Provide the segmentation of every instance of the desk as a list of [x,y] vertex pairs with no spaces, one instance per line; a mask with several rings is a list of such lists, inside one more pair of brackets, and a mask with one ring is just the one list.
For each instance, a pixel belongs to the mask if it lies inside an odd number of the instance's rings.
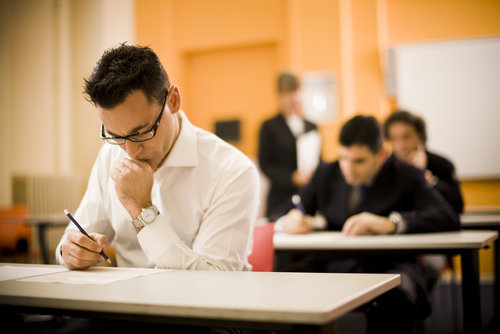
[[280,256],[287,253],[296,253],[327,252],[336,256],[341,255],[392,254],[424,254],[433,253],[442,254],[461,255],[464,326],[464,333],[480,333],[482,329],[481,321],[480,298],[479,267],[478,251],[498,238],[498,232],[492,231],[459,231],[451,232],[416,234],[386,235],[370,235],[351,237],[342,236],[340,232],[317,232],[301,235],[294,235],[283,233],[275,233],[273,240],[275,251],[275,258],[278,262]]
[[[59,313],[87,317],[101,317],[182,324],[221,327],[242,327],[259,329],[290,330],[300,330],[324,333],[332,331],[334,320],[366,303],[400,284],[400,274],[331,274],[309,273],[245,272],[219,272],[164,270],[159,273],[106,284],[88,284],[84,285],[25,282],[14,280],[0,281],[0,308],[25,312]],[[123,268],[108,268],[117,271]]]
[[[464,229],[484,229],[500,231],[500,211],[494,211],[490,212],[484,211],[486,212],[475,212],[465,213],[461,215],[461,227]],[[500,239],[496,239],[494,243],[494,318],[496,321],[500,321]]]

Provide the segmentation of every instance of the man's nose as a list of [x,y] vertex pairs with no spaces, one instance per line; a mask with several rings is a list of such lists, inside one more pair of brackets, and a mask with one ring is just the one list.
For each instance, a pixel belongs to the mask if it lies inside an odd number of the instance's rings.
[[125,144],[123,144],[123,147],[126,152],[130,158],[135,159],[138,157],[143,148],[143,144],[139,142],[133,142],[129,140],[126,140]]

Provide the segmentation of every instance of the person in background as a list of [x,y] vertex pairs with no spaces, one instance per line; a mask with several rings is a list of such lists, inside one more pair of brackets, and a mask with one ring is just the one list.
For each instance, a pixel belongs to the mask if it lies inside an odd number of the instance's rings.
[[[358,115],[347,121],[342,127],[339,138],[340,144],[338,162],[322,163],[316,170],[310,182],[298,191],[305,213],[295,208],[289,202],[290,211],[275,223],[275,233],[307,233],[315,227],[313,216],[320,214],[326,219],[326,230],[340,231],[347,236],[370,234],[417,233],[455,230],[459,228],[458,216],[445,200],[428,184],[420,170],[389,155],[387,147],[383,143],[382,125],[374,117]],[[366,309],[368,333],[411,333],[417,319],[424,319],[430,312],[424,273],[415,256],[405,255],[383,256],[371,255],[333,260],[319,255],[306,255],[294,269],[305,271],[330,272],[399,273],[403,276],[401,285],[380,297]]]
[[390,143],[392,147],[393,153],[396,157],[424,171],[426,179],[430,185],[436,189],[449,203],[453,207],[458,214],[463,212],[464,204],[459,182],[456,176],[454,164],[444,157],[428,151],[426,148],[427,135],[425,122],[422,118],[407,111],[401,110],[396,110],[385,120],[384,127],[384,133],[385,137]]
[[[421,117],[404,110],[396,110],[389,115],[384,124],[384,133],[385,137],[391,144],[393,153],[397,158],[410,164],[418,168],[423,171],[428,184],[439,192],[458,214],[463,212],[464,204],[459,182],[456,176],[455,168],[452,162],[440,155],[430,152],[426,149],[427,135],[425,121]],[[426,255],[419,258],[426,272],[429,289],[432,289],[436,283],[441,273],[446,266],[452,263],[451,257],[447,257],[442,255]]]
[[258,160],[260,168],[269,181],[270,187],[267,197],[266,214],[269,220],[273,221],[281,215],[284,207],[294,193],[301,187],[308,183],[314,170],[302,171],[298,169],[297,150],[297,138],[302,134],[317,130],[317,125],[303,118],[300,94],[300,81],[293,73],[283,72],[278,76],[277,85],[280,106],[279,113],[273,117],[263,122],[260,129],[259,138]]

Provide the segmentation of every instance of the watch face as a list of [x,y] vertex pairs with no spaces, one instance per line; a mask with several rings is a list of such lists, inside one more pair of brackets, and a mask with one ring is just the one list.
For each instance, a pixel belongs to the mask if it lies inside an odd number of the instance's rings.
[[153,209],[149,208],[146,208],[142,213],[142,217],[147,223],[151,223],[156,217],[156,214]]

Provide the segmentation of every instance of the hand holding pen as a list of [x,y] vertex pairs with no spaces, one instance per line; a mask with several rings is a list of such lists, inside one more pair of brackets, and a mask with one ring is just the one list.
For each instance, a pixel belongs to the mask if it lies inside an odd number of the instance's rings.
[[313,220],[311,216],[308,216],[302,203],[299,195],[292,195],[292,202],[297,210],[292,210],[286,215],[284,224],[283,225],[283,231],[287,233],[296,234],[300,234],[307,233],[313,229]]
[[[75,219],[68,211],[68,210],[64,209],[64,212],[68,217],[75,225],[83,235],[84,235],[91,240],[95,242],[96,242],[80,225]],[[112,263],[108,256],[107,256],[103,250],[102,251],[101,249],[100,254],[108,263]],[[66,264],[68,268],[73,267],[75,267],[71,269],[77,269],[82,267],[86,266],[79,263],[78,265],[71,265],[67,263],[68,264]],[[78,246],[84,248],[85,248],[91,252],[90,248],[84,246],[79,244],[79,243],[70,240],[70,242],[72,242]],[[77,262],[87,262],[90,260],[86,259],[78,259],[79,261]],[[89,266],[91,265],[87,265],[87,267]]]

